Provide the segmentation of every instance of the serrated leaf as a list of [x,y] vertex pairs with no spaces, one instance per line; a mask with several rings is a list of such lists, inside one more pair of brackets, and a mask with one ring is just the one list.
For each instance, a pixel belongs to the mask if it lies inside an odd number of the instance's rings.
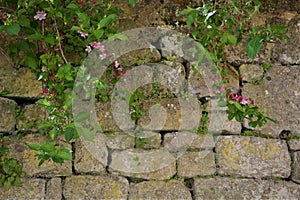
[[72,159],[72,154],[70,152],[68,153],[64,151],[60,151],[55,155],[58,157],[64,159],[62,160],[67,160],[71,161]]
[[6,30],[9,35],[18,35],[20,31],[20,25],[16,23],[12,23],[11,25],[7,26],[6,25]]
[[54,145],[47,142],[45,143],[41,146],[41,150],[45,151],[46,152],[51,152],[55,151],[55,149]]

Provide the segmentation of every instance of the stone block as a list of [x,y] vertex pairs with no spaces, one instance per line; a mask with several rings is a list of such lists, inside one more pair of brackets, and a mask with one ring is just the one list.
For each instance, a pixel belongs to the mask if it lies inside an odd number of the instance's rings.
[[167,182],[161,181],[152,181],[142,182],[137,184],[133,184],[130,186],[129,199],[129,200],[138,199],[161,199],[168,200],[179,199],[192,200],[191,193],[190,193],[188,188],[181,182],[176,180],[172,180]]
[[223,175],[227,175],[247,177],[254,177],[258,178],[269,177],[273,177],[286,178],[290,176],[291,170],[291,160],[286,143],[287,142],[276,139],[269,139],[254,137],[228,136],[223,136],[225,137],[220,137],[218,142],[216,145],[217,167],[218,165],[217,173]]
[[128,182],[125,178],[121,177],[114,177],[106,175],[101,176],[71,176],[66,178],[63,190],[63,196],[67,199],[106,199],[127,199],[128,192],[129,190],[129,186]]
[[62,198],[62,180],[59,178],[54,178],[50,179],[47,183],[46,181],[46,195],[45,199],[47,200],[60,199]]
[[298,139],[290,139],[292,140],[288,140],[288,142],[287,142],[290,149],[290,150],[294,150],[295,151],[300,150],[300,140]]
[[17,128],[20,130],[35,132],[39,131],[38,130],[38,127],[41,122],[41,119],[46,118],[46,113],[43,107],[33,104],[29,104],[31,105],[25,105],[23,109],[21,110],[22,116],[19,117],[17,121]]
[[122,150],[132,148],[135,146],[135,137],[129,134],[121,132],[113,132],[115,133],[111,133],[105,134],[105,136],[107,147],[114,150],[115,149]]
[[[263,127],[257,127],[255,130],[260,132],[266,135],[270,135],[274,137],[278,137],[282,131],[289,131],[293,134],[300,135],[300,129],[299,125],[300,121],[300,114],[299,110],[300,106],[300,79],[298,75],[296,75],[300,73],[300,66],[286,66],[274,65],[266,72],[263,80],[261,85],[245,84],[243,88],[242,95],[246,97],[251,97],[254,101],[255,105],[259,107],[261,111],[266,111],[267,115],[277,121],[277,123],[269,122]],[[244,126],[248,127],[248,125],[244,122]]]
[[176,160],[172,154],[165,150],[161,149],[148,150],[138,149],[128,149],[130,150],[117,151],[113,151],[111,155],[111,162],[109,165],[109,171],[116,175],[120,174],[124,176],[134,177],[139,178],[150,180],[165,180],[171,178],[176,172],[176,166],[175,164]]
[[198,152],[185,152],[178,160],[178,169],[177,167],[179,177],[188,178],[190,178],[198,176],[204,176],[213,175],[216,171],[215,160],[215,156],[213,152],[211,151],[202,151]]
[[[0,119],[1,117],[0,124],[0,132],[12,132],[15,130],[16,120],[16,115],[15,110],[17,105],[15,101],[8,99],[0,97]],[[0,90],[1,92],[1,88]]]
[[263,67],[262,67],[258,65],[248,64],[244,64],[240,66],[239,69],[242,81],[245,81],[251,83],[255,81],[258,81],[262,79],[263,78],[263,74],[264,72]]
[[196,178],[193,185],[194,199],[198,200],[215,199],[299,199],[300,186],[292,182],[288,181],[263,180],[259,179],[238,179],[222,177],[215,177],[213,178]]
[[292,177],[291,175],[292,180],[300,184],[300,151],[298,151],[293,153],[292,154],[293,159],[292,172]]

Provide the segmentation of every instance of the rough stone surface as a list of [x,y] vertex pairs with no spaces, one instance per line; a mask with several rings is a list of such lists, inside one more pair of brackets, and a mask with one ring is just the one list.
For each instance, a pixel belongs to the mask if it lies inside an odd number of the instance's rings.
[[196,200],[205,199],[267,199],[299,199],[300,186],[292,182],[282,181],[267,180],[251,179],[236,179],[217,177],[205,179],[196,178],[193,185],[194,196]]
[[215,156],[213,152],[211,151],[202,151],[200,152],[187,152],[181,156],[178,160],[178,169],[177,167],[179,177],[188,178],[190,178],[198,176],[203,176],[212,175],[216,172],[215,161]]
[[57,199],[61,199],[62,197],[62,180],[59,178],[53,178],[49,180],[46,184],[46,198],[44,199],[50,200]]
[[[192,134],[194,135],[190,136],[193,140],[189,144],[187,148],[187,149],[196,150],[212,150],[215,146],[215,138],[211,135],[208,134],[206,135]],[[163,145],[166,146],[172,142],[178,135],[178,132],[174,132],[172,133],[168,133],[164,135]],[[182,133],[186,135],[182,137],[189,137],[189,133]]]
[[[71,161],[67,161],[63,164],[55,163],[50,160],[44,162],[42,166],[38,167],[39,161],[35,155],[39,152],[29,149],[28,144],[37,144],[42,145],[45,141],[50,140],[46,137],[38,134],[28,134],[20,140],[15,137],[11,139],[11,142],[9,146],[11,156],[19,160],[23,163],[23,170],[26,175],[31,176],[67,176],[72,174],[72,165]],[[59,143],[64,147],[71,148],[71,146],[62,142]]]
[[24,68],[16,69],[11,66],[8,66],[0,65],[0,91],[7,90],[11,92],[11,93],[6,96],[11,97],[18,97],[32,99],[36,99],[40,97],[41,97],[42,86],[42,82],[36,80],[35,74],[31,72],[29,68]]
[[192,199],[191,194],[188,189],[188,188],[185,187],[183,183],[176,180],[172,180],[168,182],[158,181],[153,181],[143,182],[136,184],[132,184],[130,188],[129,199],[129,200],[138,199],[165,199],[163,200],[180,199],[190,200]]
[[290,163],[291,165],[291,160],[286,143],[283,141],[276,139],[268,139],[253,137],[227,136],[223,136],[225,137],[220,137],[218,142],[216,145],[216,152],[218,169],[217,170],[218,174],[227,175],[239,176],[246,177],[275,177],[286,178],[290,176],[291,170]]
[[300,183],[300,151],[296,151],[298,152],[294,152],[292,155],[293,160],[292,173],[292,180],[298,183]]
[[280,42],[279,44],[275,46],[272,52],[272,56],[274,60],[279,62],[283,64],[300,64],[300,56],[299,58],[300,52],[300,15],[296,15],[289,23],[288,26],[287,36],[291,39],[289,40]]
[[124,178],[120,177],[102,176],[72,176],[66,178],[63,190],[63,194],[66,200],[67,199],[123,199],[127,199],[128,189],[129,191],[129,186],[128,181]]
[[160,147],[161,143],[161,134],[152,132],[145,133],[141,135],[137,135],[136,142],[136,146],[137,148],[150,149],[156,149]]
[[248,64],[244,64],[240,66],[239,69],[242,80],[250,83],[256,81],[258,81],[262,79],[264,70],[263,69],[261,66],[257,65]]
[[33,104],[29,104],[31,105],[25,105],[21,112],[22,112],[22,116],[19,117],[17,122],[17,126],[19,130],[22,130],[34,132],[38,131],[38,127],[41,121],[41,119],[46,117],[45,114],[46,114],[43,108],[40,106]]
[[[8,99],[7,99],[0,97],[0,132],[10,132],[14,131],[16,123],[16,115],[15,110],[17,105],[15,101]],[[0,90],[1,92],[1,88]]]
[[121,149],[119,150],[133,148],[135,145],[135,137],[126,133],[118,132],[114,132],[116,133],[110,133],[105,135],[106,143],[108,148],[113,149]]
[[162,131],[187,130],[192,131],[190,130],[194,130],[198,127],[202,115],[201,110],[200,103],[196,100],[192,99],[188,99],[180,103],[178,99],[174,98],[170,99],[165,98],[161,99],[151,99],[143,101],[142,100],[141,107],[145,114],[147,113],[138,120],[138,125],[142,126],[145,130]]
[[291,150],[300,150],[300,140],[298,139],[293,139],[288,141],[288,145]]
[[267,115],[277,121],[277,123],[269,122],[261,128],[256,129],[267,135],[271,135],[275,137],[278,137],[282,131],[291,131],[292,134],[300,135],[300,90],[300,66],[281,66],[275,65],[270,68],[265,75],[265,77],[262,81],[262,85],[245,84],[243,88],[243,96],[253,98],[256,105],[260,108],[267,111]]
[[111,162],[109,166],[109,171],[115,174],[120,174],[126,176],[140,178],[150,180],[165,180],[171,178],[176,172],[175,157],[167,151],[160,149],[151,150],[133,149],[118,151],[113,151],[111,155]]
[[45,199],[45,186],[46,180],[42,179],[24,179],[26,178],[22,179],[22,186],[20,187],[12,187],[8,189],[3,188],[5,187],[0,187],[1,199],[11,200],[16,199],[25,199],[23,200],[30,199]]
[[[76,172],[81,173],[100,173],[105,171],[105,167],[107,162],[107,151],[105,147],[105,149],[103,157],[99,160],[98,155],[93,152],[89,151],[89,149],[85,148],[88,146],[84,145],[87,143],[83,143],[82,140],[77,140],[75,143],[75,156],[74,165]],[[92,143],[87,145],[91,145],[98,146],[96,142]],[[104,162],[100,162],[103,161],[104,159]]]

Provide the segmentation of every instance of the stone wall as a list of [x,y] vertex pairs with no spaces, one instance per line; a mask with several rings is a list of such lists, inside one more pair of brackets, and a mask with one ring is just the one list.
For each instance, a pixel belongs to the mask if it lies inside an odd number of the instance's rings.
[[[96,106],[99,123],[106,134],[106,146],[94,146],[98,151],[105,152],[100,159],[87,148],[87,144],[79,140],[69,145],[62,139],[58,142],[73,149],[73,161],[59,164],[48,161],[38,168],[38,161],[35,156],[36,152],[29,149],[27,144],[36,143],[41,144],[48,139],[36,131],[41,118],[45,117],[44,111],[34,103],[41,95],[42,85],[36,79],[35,75],[25,68],[14,69],[6,56],[1,55],[0,64],[0,91],[7,89],[13,93],[0,98],[0,131],[11,136],[10,154],[21,161],[25,175],[22,187],[13,187],[8,190],[0,188],[2,199],[197,199],[300,199],[300,56],[300,19],[299,10],[292,10],[299,5],[283,8],[286,10],[270,9],[265,18],[268,23],[279,22],[289,26],[288,35],[291,40],[274,45],[269,43],[260,53],[253,65],[243,53],[243,47],[228,49],[228,61],[236,66],[241,76],[240,80],[230,70],[228,74],[232,88],[240,89],[244,96],[252,97],[261,109],[265,109],[268,115],[279,123],[268,123],[263,128],[255,130],[261,134],[248,131],[247,122],[241,123],[222,119],[224,126],[218,129],[219,137],[197,134],[186,152],[177,159],[155,171],[147,170],[136,174],[125,170],[131,163],[121,162],[125,155],[137,153],[147,153],[153,159],[147,167],[153,168],[162,163],[162,149],[167,147],[174,138],[186,135],[178,133],[180,118],[180,106],[178,101],[165,86],[159,88],[159,97],[151,97],[141,103],[146,115],[136,121],[136,125],[147,124],[151,119],[151,114],[147,112],[158,101],[166,110],[166,122],[160,131],[149,129],[151,136],[144,139],[141,143],[134,135],[123,133],[114,120],[110,103],[98,102]],[[119,23],[122,30],[156,25],[183,31],[187,28],[179,25],[183,20],[176,13],[187,5],[195,5],[194,1],[173,0],[149,1],[144,0],[133,9],[120,2],[122,19]],[[137,66],[142,63],[162,63],[171,67],[179,73],[190,74],[189,67],[181,60],[167,61],[165,53],[154,48],[127,54],[120,61],[129,67]],[[212,100],[199,95],[199,103],[202,113],[200,117],[207,113],[209,120],[213,112],[208,108]],[[153,88],[149,86],[141,89],[142,93],[150,94]],[[271,66],[265,73],[261,66],[268,62]],[[22,134],[21,140],[11,134],[16,131]],[[204,81],[198,80],[197,84],[201,85]]]

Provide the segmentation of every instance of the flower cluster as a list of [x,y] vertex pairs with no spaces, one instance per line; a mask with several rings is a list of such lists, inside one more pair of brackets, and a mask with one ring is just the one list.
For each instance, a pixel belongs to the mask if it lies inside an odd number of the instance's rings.
[[77,33],[78,33],[82,36],[81,37],[85,38],[89,35],[87,33],[83,32],[80,30],[78,30]]
[[228,92],[227,96],[229,100],[236,102],[238,102],[243,105],[245,105],[245,106],[250,104],[254,104],[254,100],[250,98],[246,98],[240,95]]
[[86,47],[85,52],[86,50],[89,54],[92,50],[92,47],[100,51],[101,53],[99,57],[102,61],[103,60],[109,56],[103,51],[105,51],[104,46],[99,42],[94,42],[96,41],[92,42],[88,45]]
[[46,15],[48,15],[43,11],[37,11],[36,15],[34,17],[35,20],[41,20],[39,21],[44,20],[46,19]]

